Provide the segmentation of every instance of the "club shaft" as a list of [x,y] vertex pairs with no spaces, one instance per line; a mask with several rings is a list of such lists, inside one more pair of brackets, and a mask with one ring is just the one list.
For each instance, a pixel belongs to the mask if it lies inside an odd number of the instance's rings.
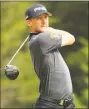
[[30,37],[28,36],[21,45],[16,52],[8,63],[7,65],[9,65],[15,57],[19,51],[28,39]]

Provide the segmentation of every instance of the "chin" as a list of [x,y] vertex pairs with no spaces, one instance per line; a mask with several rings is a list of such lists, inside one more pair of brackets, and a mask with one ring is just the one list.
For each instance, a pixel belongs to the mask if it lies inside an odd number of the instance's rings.
[[43,27],[42,29],[41,27],[41,32],[43,32],[47,30],[47,27]]
[[43,27],[39,29],[35,32],[43,32],[47,30],[47,27]]
[[41,30],[37,30],[37,32],[44,32],[46,30],[42,29]]

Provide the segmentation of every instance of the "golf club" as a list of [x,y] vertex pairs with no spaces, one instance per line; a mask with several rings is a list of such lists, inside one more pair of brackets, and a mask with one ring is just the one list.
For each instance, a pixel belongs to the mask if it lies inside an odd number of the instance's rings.
[[5,67],[5,73],[7,77],[11,80],[13,80],[17,78],[19,74],[19,70],[16,66],[12,65],[10,65],[10,64],[20,50],[27,40],[28,40],[29,36],[28,36],[21,45],[11,59]]
[[28,39],[30,37],[28,36],[21,45],[18,49],[14,55],[11,59],[6,66],[10,64],[19,51]]

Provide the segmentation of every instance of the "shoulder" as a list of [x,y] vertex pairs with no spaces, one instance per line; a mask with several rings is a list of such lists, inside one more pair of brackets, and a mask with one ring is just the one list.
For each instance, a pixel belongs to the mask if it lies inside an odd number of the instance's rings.
[[43,32],[39,34],[38,34],[37,38],[38,42],[44,41],[43,42],[49,38],[50,36],[50,32],[46,31],[44,32]]
[[38,42],[44,40],[45,37],[48,36],[49,33],[47,32],[42,32],[36,35],[31,36],[30,41],[29,39],[29,44],[37,43]]

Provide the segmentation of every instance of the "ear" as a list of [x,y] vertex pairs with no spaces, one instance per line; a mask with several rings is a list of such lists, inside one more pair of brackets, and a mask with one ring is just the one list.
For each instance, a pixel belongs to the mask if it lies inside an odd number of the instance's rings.
[[32,24],[31,20],[26,20],[27,25],[30,27]]

